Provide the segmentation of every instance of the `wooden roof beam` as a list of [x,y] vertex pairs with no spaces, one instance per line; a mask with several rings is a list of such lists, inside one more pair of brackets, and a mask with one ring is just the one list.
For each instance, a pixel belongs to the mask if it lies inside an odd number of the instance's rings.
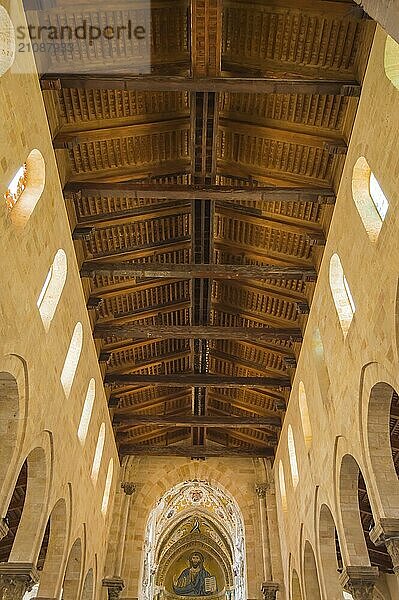
[[134,136],[142,136],[165,133],[172,131],[180,131],[189,129],[190,123],[188,118],[179,118],[168,120],[143,124],[121,125],[90,130],[66,132],[61,132],[57,134],[53,140],[53,145],[55,149],[71,148],[79,144],[123,138],[128,138]]
[[[138,401],[132,396],[133,401],[132,405],[128,406],[127,405],[115,408],[113,422],[122,422],[126,419],[132,418],[132,411],[148,409],[177,400],[191,400],[191,391],[189,390],[180,389],[179,391],[172,394],[167,394],[153,397],[142,401]],[[119,397],[111,394],[111,398],[114,398],[119,401]]]
[[[98,322],[95,327],[93,336],[99,338],[115,337],[125,339],[217,339],[224,339],[266,341],[276,340],[293,341],[302,341],[302,331],[298,328],[248,327],[236,327],[232,328],[228,327],[206,326],[155,326],[151,325],[139,326],[135,326],[127,323],[123,326],[117,326],[117,319],[104,323]],[[140,318],[153,309],[147,309],[140,312]],[[173,302],[173,307],[177,304]]]
[[119,250],[90,257],[90,262],[100,261],[111,259],[114,261],[120,262],[142,258],[153,257],[163,254],[184,249],[190,249],[191,236],[184,236],[180,238],[175,238],[147,244],[143,244],[136,248],[123,248]]
[[190,427],[194,426],[205,427],[235,428],[252,427],[264,428],[275,427],[281,427],[281,419],[278,417],[245,417],[213,416],[197,416],[193,415],[185,416],[176,416],[172,417],[168,416],[148,415],[130,415],[127,417],[119,414],[114,416],[113,423],[118,425],[117,430],[122,431],[138,425],[153,425],[165,427],[173,426],[174,427]]
[[246,10],[253,11],[258,10],[261,6],[262,12],[271,13],[278,15],[299,14],[307,13],[322,16],[329,16],[338,19],[348,19],[355,22],[362,21],[366,16],[364,10],[359,6],[354,6],[351,2],[349,5],[345,2],[334,0],[299,0],[275,0],[271,3],[265,4],[264,0],[224,0],[226,7],[233,6],[237,6]]
[[241,187],[210,185],[192,185],[148,183],[128,181],[124,182],[74,181],[66,184],[64,188],[64,194],[66,198],[71,197],[77,201],[83,196],[90,196],[97,195],[105,197],[112,196],[138,199],[145,198],[164,198],[180,200],[228,200],[241,199],[269,202],[280,201],[287,202],[310,201],[329,204],[335,202],[335,192],[330,188],[311,186],[265,186]]
[[[110,328],[113,332],[118,325],[128,325],[138,320],[146,319],[173,312],[178,312],[190,308],[191,304],[189,299],[184,300],[180,299],[179,300],[150,306],[145,308],[139,309],[129,313],[123,314],[116,314],[115,316],[102,318],[101,320],[97,321],[96,328],[97,326],[100,330],[104,324],[104,329]],[[109,337],[113,336],[115,333],[110,333]],[[143,328],[147,329],[147,325]]]
[[209,374],[175,373],[171,375],[126,374],[105,374],[105,384],[125,384],[134,385],[143,383],[168,387],[217,387],[225,388],[229,387],[233,388],[240,387],[261,387],[275,389],[288,389],[292,386],[289,377],[245,377],[225,376]]
[[78,216],[78,227],[83,225],[87,227],[102,228],[117,226],[136,222],[146,221],[174,215],[186,214],[191,211],[191,207],[189,203],[178,201],[172,201],[156,205],[148,205],[122,211],[118,211],[107,213],[102,213],[94,215]]
[[122,444],[119,449],[121,456],[131,455],[152,456],[176,456],[197,458],[216,457],[274,457],[274,451],[272,447],[264,446],[259,448],[255,448],[250,450],[235,446],[227,446],[213,447],[180,445],[176,446],[157,446],[130,444]]
[[110,367],[107,369],[107,373],[112,374],[121,374],[135,372],[142,369],[145,369],[160,365],[168,364],[183,358],[190,357],[191,353],[190,348],[169,353],[165,353],[158,356],[153,356],[146,360],[134,363],[135,362],[126,361],[117,367]]
[[137,76],[118,74],[95,75],[85,74],[48,74],[43,76],[40,82],[43,90],[78,89],[105,89],[135,91],[164,91],[238,93],[280,94],[310,94],[352,96],[360,97],[361,85],[355,80],[340,79],[338,74],[336,78],[307,78],[298,74],[276,73],[272,77],[199,77],[191,78],[185,77],[148,75],[144,76]]
[[220,118],[220,128],[225,130],[227,129],[239,134],[249,136],[275,140],[279,142],[295,144],[316,148],[327,151],[331,154],[345,154],[347,150],[347,145],[344,139],[338,139],[330,137],[308,133],[295,132],[268,126],[260,125],[249,122],[235,120],[224,118]]
[[174,278],[181,279],[210,278],[227,280],[270,279],[275,279],[309,281],[315,281],[318,276],[313,266],[293,267],[280,267],[272,265],[259,266],[255,265],[241,265],[201,264],[144,263],[128,263],[97,262],[85,261],[81,268],[81,277],[93,277],[97,275],[120,276],[136,278]]

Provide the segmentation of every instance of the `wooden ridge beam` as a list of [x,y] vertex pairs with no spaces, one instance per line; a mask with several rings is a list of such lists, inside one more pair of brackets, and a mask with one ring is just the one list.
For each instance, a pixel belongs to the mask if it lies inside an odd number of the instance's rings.
[[247,417],[211,416],[197,416],[195,415],[181,416],[134,415],[123,416],[119,413],[113,417],[113,423],[118,425],[117,430],[120,431],[139,425],[171,426],[178,427],[190,427],[194,426],[205,427],[240,428],[251,426],[260,428],[271,427],[281,427],[281,419],[278,417]]
[[235,199],[256,200],[268,202],[281,201],[291,202],[304,201],[312,201],[322,203],[333,203],[335,199],[335,193],[331,188],[312,186],[267,186],[241,187],[197,184],[193,185],[152,183],[144,183],[128,181],[122,182],[78,181],[74,181],[66,184],[64,188],[64,194],[66,198],[71,197],[78,200],[83,196],[91,196],[95,195],[125,197],[137,199],[142,198],[162,198],[182,200],[231,200]]
[[274,457],[274,451],[272,447],[265,446],[258,448],[249,449],[238,446],[230,446],[210,447],[189,445],[171,446],[157,446],[130,444],[122,444],[119,449],[121,456],[131,455],[154,456],[175,456],[199,458],[214,457]]
[[218,387],[225,388],[229,387],[233,388],[238,387],[259,387],[275,389],[288,389],[292,386],[289,377],[246,377],[226,376],[210,374],[177,373],[170,375],[153,375],[128,373],[130,374],[106,374],[104,382],[107,384],[126,384],[131,385],[142,384],[159,385],[167,387],[183,387],[187,386],[194,387]]
[[275,279],[309,281],[315,281],[318,276],[313,266],[293,267],[282,267],[271,265],[260,266],[256,265],[242,265],[202,264],[148,263],[128,263],[97,262],[85,261],[81,268],[81,277],[93,277],[97,275],[120,276],[136,278],[153,278],[184,279],[209,278],[229,280],[256,279]]
[[43,76],[40,81],[42,90],[79,89],[106,89],[132,91],[162,91],[240,93],[278,94],[312,94],[349,96],[360,97],[361,87],[357,81],[337,78],[308,78],[295,74],[289,75],[276,73],[270,77],[200,77],[158,76],[154,75],[142,76],[134,76],[120,73],[101,75],[79,74],[48,74]]
[[[302,341],[302,331],[298,328],[249,327],[233,327],[235,328],[212,326],[157,326],[151,325],[139,326],[135,326],[129,323],[120,326],[114,321],[110,321],[106,323],[97,323],[94,329],[93,337],[100,338],[115,337],[125,339],[214,339],[226,339],[263,341],[278,340],[290,341],[294,342],[298,341]],[[152,309],[147,309],[138,313],[140,318]],[[175,302],[173,306],[178,305]]]

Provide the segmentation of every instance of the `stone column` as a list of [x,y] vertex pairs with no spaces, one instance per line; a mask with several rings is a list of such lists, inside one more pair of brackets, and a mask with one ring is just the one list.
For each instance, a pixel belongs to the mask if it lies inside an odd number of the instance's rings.
[[375,584],[379,576],[378,567],[366,566],[348,566],[344,568],[340,577],[340,582],[344,590],[348,592],[353,596],[354,600],[373,600],[373,595]]
[[266,581],[272,581],[272,571],[270,553],[270,547],[267,517],[266,500],[266,496],[269,486],[267,483],[257,483],[255,489],[259,500],[260,522],[263,568],[263,576]]
[[102,580],[102,585],[108,589],[108,600],[119,600],[121,592],[125,587],[125,583],[121,576],[122,574],[122,569],[125,543],[131,498],[136,489],[136,484],[129,482],[122,482],[121,487],[124,493],[121,503],[121,511],[118,530],[118,538],[115,555],[114,569],[114,573],[113,577],[108,577]]
[[8,532],[9,532],[9,528],[5,520],[6,519],[1,519],[0,522],[0,540],[7,536]]
[[121,487],[125,493],[122,501],[121,516],[118,544],[115,561],[115,575],[121,576],[122,572],[122,567],[125,543],[131,499],[136,489],[136,485],[131,482],[122,482]]
[[370,539],[376,546],[385,545],[392,560],[395,575],[399,578],[399,519],[387,518],[382,518],[374,527],[370,532]]
[[277,593],[279,589],[279,584],[278,584],[271,582],[265,582],[262,584],[262,588],[263,600],[276,600],[277,596]]
[[115,576],[115,577],[103,579],[102,582],[103,587],[108,588],[108,600],[119,600],[121,592],[122,592],[125,586],[123,579],[119,577]]
[[34,585],[39,581],[39,576],[35,566],[31,563],[10,563],[0,563],[0,600],[21,600],[26,592],[31,590]]

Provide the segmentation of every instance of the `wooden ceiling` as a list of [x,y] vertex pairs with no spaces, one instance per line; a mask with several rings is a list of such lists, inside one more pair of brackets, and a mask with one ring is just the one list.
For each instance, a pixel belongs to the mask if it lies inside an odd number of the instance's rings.
[[116,60],[114,70],[102,75],[44,73],[41,81],[53,136],[75,245],[120,453],[197,456],[226,455],[273,456],[276,446],[331,216],[356,109],[374,26],[354,2],[343,0],[191,0],[159,0],[152,2],[151,74],[140,75],[138,63],[130,71]]

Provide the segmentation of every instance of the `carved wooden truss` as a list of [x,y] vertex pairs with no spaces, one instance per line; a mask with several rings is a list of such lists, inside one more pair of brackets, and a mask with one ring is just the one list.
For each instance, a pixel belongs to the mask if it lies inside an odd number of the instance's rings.
[[343,0],[191,0],[159,0],[153,2],[152,73],[147,75],[117,71],[103,75],[43,74],[42,83],[62,172],[68,173],[64,192],[101,365],[107,387],[120,452],[195,456],[239,454],[254,456],[273,455],[299,350],[354,118],[374,26],[354,2]]

